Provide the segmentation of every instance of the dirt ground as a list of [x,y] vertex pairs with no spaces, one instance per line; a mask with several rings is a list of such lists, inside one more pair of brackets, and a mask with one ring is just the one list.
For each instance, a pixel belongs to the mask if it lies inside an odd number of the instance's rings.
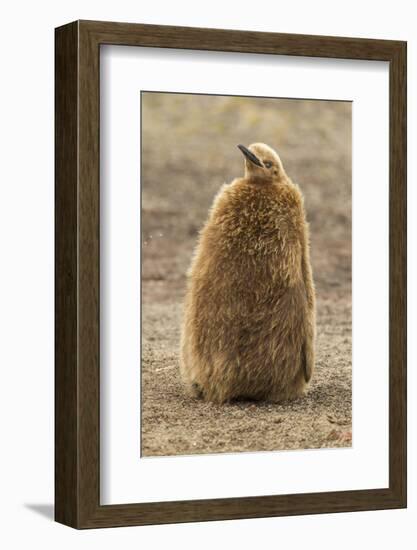
[[[241,98],[151,93],[142,93],[142,274],[141,455],[146,456],[339,447],[351,446],[351,114],[351,103],[345,102]],[[278,151],[288,174],[303,189],[311,236],[311,254],[317,294],[317,356],[315,373],[306,396],[294,402],[281,404],[241,402],[218,406],[189,398],[183,391],[179,374],[179,343],[182,306],[185,290],[185,274],[190,262],[198,231],[206,219],[208,209],[220,185],[243,174],[243,157],[236,147],[238,143],[249,144],[257,141],[265,142]]]

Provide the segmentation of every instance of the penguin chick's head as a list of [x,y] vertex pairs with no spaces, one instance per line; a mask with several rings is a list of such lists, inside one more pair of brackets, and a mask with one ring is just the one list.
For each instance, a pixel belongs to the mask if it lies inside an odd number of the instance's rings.
[[248,148],[242,145],[238,145],[245,158],[245,178],[260,183],[265,182],[279,182],[280,179],[284,174],[282,163],[277,153],[272,148],[265,144],[261,143],[253,143]]

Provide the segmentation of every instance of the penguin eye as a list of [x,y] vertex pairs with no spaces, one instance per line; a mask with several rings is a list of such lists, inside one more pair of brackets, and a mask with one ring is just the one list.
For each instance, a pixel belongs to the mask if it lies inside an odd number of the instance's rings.
[[269,161],[265,161],[264,164],[266,168],[271,168],[272,164],[273,163]]

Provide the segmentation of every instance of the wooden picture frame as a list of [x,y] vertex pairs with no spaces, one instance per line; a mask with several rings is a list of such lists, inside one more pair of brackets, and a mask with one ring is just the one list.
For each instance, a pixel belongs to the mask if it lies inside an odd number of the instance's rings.
[[[394,41],[238,31],[87,21],[77,21],[56,29],[56,103],[56,269],[55,466],[55,521],[77,528],[91,528],[308,514],[398,508],[406,507],[406,42]],[[99,455],[100,436],[99,275],[99,66],[100,46],[106,44],[315,57],[388,61],[389,67],[390,98],[389,237],[389,488],[317,493],[115,505],[101,505],[99,496],[100,478]]]

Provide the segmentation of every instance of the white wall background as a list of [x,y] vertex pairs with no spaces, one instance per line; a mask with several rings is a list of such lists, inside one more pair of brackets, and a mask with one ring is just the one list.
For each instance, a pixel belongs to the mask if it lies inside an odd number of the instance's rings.
[[[417,281],[417,193],[415,184],[417,163],[414,152],[417,148],[417,26],[413,1],[352,1],[343,4],[325,0],[284,2],[261,0],[252,3],[235,0],[193,3],[189,0],[138,2],[123,0],[78,0],[55,2],[7,1],[1,5],[0,136],[1,153],[0,160],[0,363],[3,375],[0,385],[1,430],[0,473],[0,544],[7,549],[30,547],[59,548],[115,548],[156,548],[167,545],[171,548],[226,548],[227,544],[242,548],[278,546],[288,543],[295,548],[350,549],[370,543],[381,550],[395,547],[410,549],[416,546],[417,490],[417,351],[415,334],[417,327],[417,291],[413,281]],[[53,227],[54,27],[79,18],[149,23],[395,39],[408,40],[409,66],[408,80],[409,100],[409,479],[409,510],[207,523],[77,532],[52,522],[53,482]]]

